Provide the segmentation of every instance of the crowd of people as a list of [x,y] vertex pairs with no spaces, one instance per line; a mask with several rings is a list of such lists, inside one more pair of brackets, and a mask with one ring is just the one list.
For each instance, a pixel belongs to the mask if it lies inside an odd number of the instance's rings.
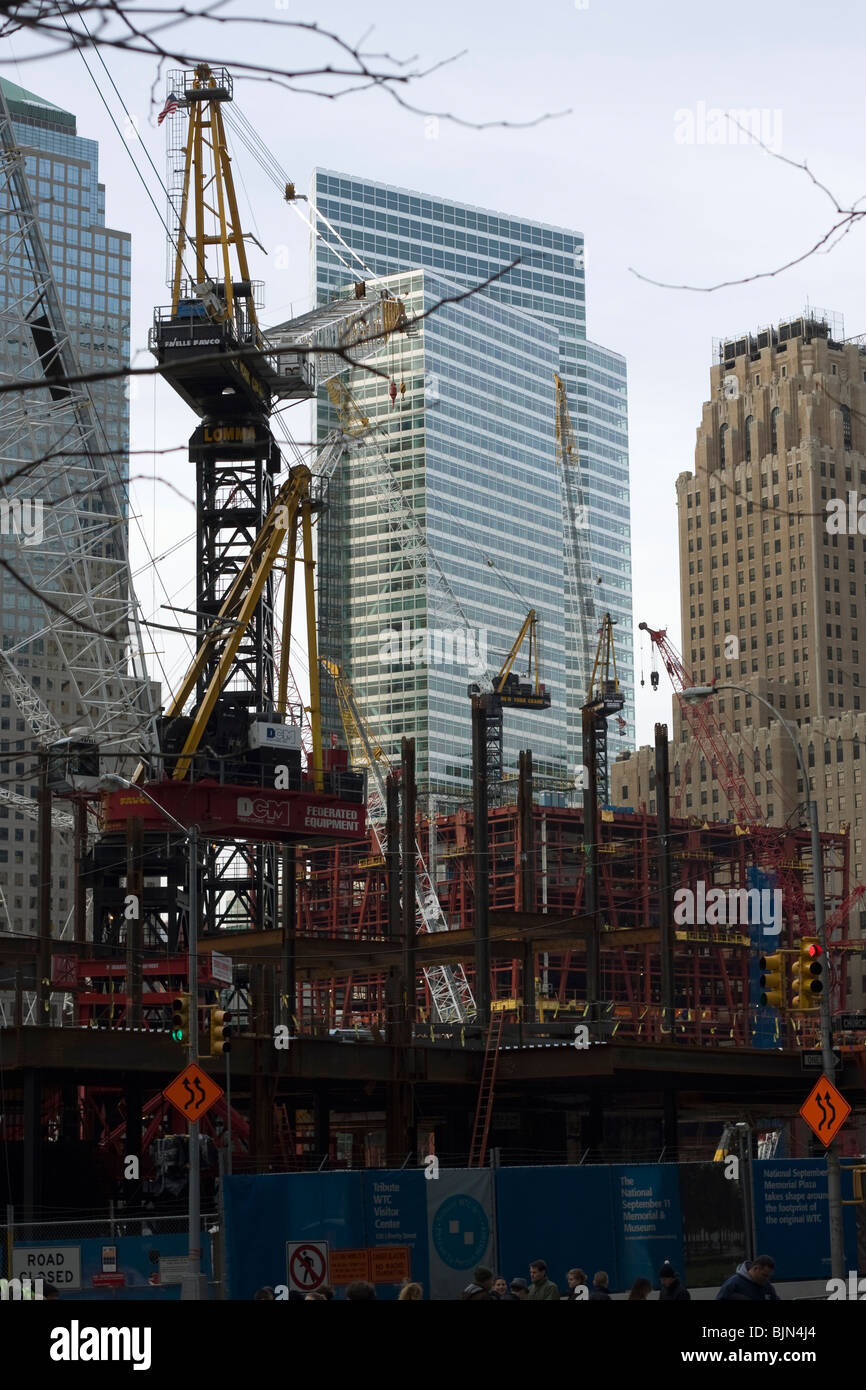
[[[588,1285],[586,1271],[576,1266],[566,1274],[568,1293],[561,1293],[557,1284],[550,1279],[546,1261],[538,1258],[529,1264],[529,1280],[517,1276],[510,1281],[484,1266],[476,1267],[472,1280],[458,1297],[464,1301],[611,1301],[608,1272],[597,1271]],[[772,1282],[775,1266],[772,1256],[762,1255],[754,1259],[743,1261],[719,1289],[715,1300],[730,1301],[759,1301],[778,1300],[778,1294]],[[658,1301],[689,1301],[691,1296],[674,1267],[666,1260],[657,1274]],[[365,1281],[357,1281],[346,1288],[346,1301],[367,1301],[376,1299],[375,1285]],[[327,1301],[335,1298],[334,1288],[324,1285],[314,1292],[289,1292],[289,1301]],[[647,1276],[636,1278],[626,1301],[648,1301],[653,1291],[653,1283]],[[422,1301],[425,1295],[419,1282],[404,1280],[397,1301]],[[274,1289],[266,1286],[254,1294],[255,1301],[270,1301],[276,1297]]]
[[[609,1301],[612,1297],[609,1286],[609,1274],[605,1271],[596,1271],[590,1285],[585,1271],[578,1267],[570,1269],[565,1276],[569,1292],[561,1294],[558,1285],[550,1279],[546,1262],[540,1258],[529,1265],[529,1281],[519,1276],[509,1282],[501,1275],[495,1275],[484,1266],[477,1267],[472,1282],[464,1288],[461,1297],[464,1301]],[[682,1301],[691,1298],[670,1262],[665,1262],[658,1275],[660,1301]],[[628,1301],[646,1301],[654,1290],[651,1280],[645,1277],[638,1277],[628,1295]]]
[[[509,1282],[501,1275],[495,1275],[485,1266],[477,1266],[472,1282],[464,1288],[461,1297],[464,1301],[609,1301],[611,1297],[608,1272],[597,1270],[589,1286],[586,1271],[576,1266],[566,1274],[568,1293],[560,1293],[559,1287],[549,1277],[546,1261],[538,1258],[529,1265],[530,1281],[518,1276]],[[771,1256],[761,1255],[755,1259],[743,1261],[722,1285],[715,1297],[722,1301],[756,1301],[779,1300],[772,1282],[775,1264]],[[674,1267],[666,1260],[658,1272],[658,1301],[689,1301],[691,1296]],[[642,1276],[635,1279],[626,1301],[648,1301],[654,1289],[650,1278]]]

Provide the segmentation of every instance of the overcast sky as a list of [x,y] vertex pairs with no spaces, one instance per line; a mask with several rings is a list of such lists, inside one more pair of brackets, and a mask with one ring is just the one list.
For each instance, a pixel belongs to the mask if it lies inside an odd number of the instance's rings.
[[[708,294],[678,292],[641,283],[629,268],[661,280],[705,286],[773,269],[804,251],[834,222],[834,207],[809,179],[729,129],[723,144],[713,110],[760,110],[764,142],[787,159],[806,162],[846,208],[866,194],[863,128],[864,8],[855,0],[730,0],[723,6],[695,6],[692,0],[614,0],[456,3],[416,6],[378,0],[283,6],[243,0],[220,13],[275,22],[314,20],[354,43],[369,28],[364,48],[428,65],[461,52],[463,56],[402,93],[426,112],[451,112],[467,121],[525,121],[570,107],[570,114],[528,129],[469,129],[404,111],[382,90],[327,100],[236,76],[235,98],[266,143],[304,191],[316,164],[574,228],[586,235],[587,336],[624,354],[628,361],[635,620],[668,627],[680,644],[675,477],[693,466],[695,431],[709,386],[712,341],[798,314],[806,303],[844,315],[846,337],[866,332],[865,227],[856,226],[836,249],[772,278]],[[33,61],[39,45],[23,34],[0,48],[1,73],[77,115],[79,134],[99,139],[108,224],[133,232],[133,346],[146,364],[146,337],[154,303],[166,303],[164,234],[129,159],[131,148],[161,203],[140,144],[164,170],[164,135],[155,124],[165,91],[152,59],[105,51],[105,61],[138,126],[138,144],[96,59],[89,60],[126,139],[117,136],[78,54]],[[251,250],[252,273],[267,283],[266,324],[309,307],[309,237],[304,227],[244,151],[235,159],[244,216],[269,255]],[[170,32],[190,55],[310,68],[338,57],[323,40],[272,27],[223,28],[198,19]],[[157,481],[136,484],[135,502],[151,552],[161,554],[194,529],[194,512],[163,479],[193,498],[192,468],[183,451],[132,460],[132,474],[158,474]],[[133,398],[133,449],[165,449],[183,443],[196,422],[167,388],[146,383]],[[162,561],[158,580],[148,567],[143,542],[134,542],[139,592],[148,618],[164,603],[190,603],[191,546]],[[652,695],[636,689],[638,742],[651,742],[653,721],[671,716],[668,680]],[[309,437],[305,407],[295,407],[289,421],[297,438]],[[177,652],[168,651],[169,674],[178,675]]]

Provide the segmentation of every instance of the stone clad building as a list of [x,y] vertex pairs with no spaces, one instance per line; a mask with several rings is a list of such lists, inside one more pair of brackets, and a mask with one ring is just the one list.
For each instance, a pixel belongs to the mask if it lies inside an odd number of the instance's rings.
[[[866,683],[861,678],[861,651],[866,656],[866,504],[858,515],[858,503],[866,497],[866,342],[849,341],[814,314],[720,344],[697,436],[695,471],[677,478],[683,663],[696,684],[734,682],[766,698],[797,728],[822,830],[850,829],[850,886],[865,882],[863,772],[866,763]],[[791,745],[780,725],[746,693],[726,691],[712,705],[768,823],[783,825],[796,815],[804,790]],[[713,767],[695,744],[675,700],[670,755],[673,813],[705,820],[737,818]],[[619,758],[611,768],[611,799],[615,804],[656,809],[652,748]],[[864,998],[864,962],[854,954],[850,970],[851,1005]],[[668,677],[661,669],[659,720],[668,719],[663,697]],[[852,936],[860,936],[862,918],[858,906],[849,922]]]

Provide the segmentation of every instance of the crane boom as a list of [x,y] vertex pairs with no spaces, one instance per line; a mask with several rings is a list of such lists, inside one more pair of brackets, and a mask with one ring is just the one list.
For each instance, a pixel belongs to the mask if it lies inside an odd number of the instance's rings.
[[565,384],[559,375],[554,373],[556,405],[556,457],[562,473],[563,525],[566,613],[576,625],[578,632],[577,650],[581,659],[588,693],[590,689],[590,673],[593,667],[593,638],[596,626],[593,608],[591,578],[585,541],[587,533],[585,496],[578,447],[570,414]]
[[[323,657],[323,664],[333,678],[350,755],[367,766],[370,774],[367,813],[381,855],[385,855],[387,848],[386,792],[385,779],[392,769],[386,754],[378,743],[358,705],[350,683],[336,662]],[[476,1015],[475,1001],[463,967],[435,966],[425,968],[423,973],[440,1022],[464,1022]],[[449,930],[439,899],[420,846],[415,838],[415,886],[417,918],[423,932],[440,932]]]
[[[714,780],[718,780],[737,818],[745,825],[761,825],[764,819],[763,812],[719,727],[718,722],[708,702],[691,702],[684,700],[682,692],[695,684],[676,649],[667,637],[667,629],[653,629],[641,621],[638,629],[646,632],[659,652],[673,684],[681,712],[696,746],[701,750],[713,769]],[[689,759],[675,799],[675,810],[679,809],[679,800],[688,777]]]
[[[753,790],[748,784],[709,700],[691,702],[683,699],[683,692],[696,684],[667,635],[667,629],[654,629],[642,621],[638,629],[646,632],[662,657],[693,741],[708,762],[713,780],[721,784],[736,819],[752,837],[755,866],[774,875],[783,896],[783,915],[795,937],[805,935],[813,929],[814,909],[807,901],[802,877],[777,829],[766,824],[763,811]],[[840,924],[866,890],[858,885],[828,917],[828,924]],[[690,756],[678,790],[680,796],[689,778]]]

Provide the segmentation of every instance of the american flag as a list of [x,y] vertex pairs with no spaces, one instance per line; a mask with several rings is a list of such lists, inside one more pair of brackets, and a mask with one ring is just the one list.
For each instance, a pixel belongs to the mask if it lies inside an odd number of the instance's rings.
[[178,109],[179,99],[174,93],[170,93],[167,98],[164,107],[157,117],[157,123],[159,127],[165,118],[169,115],[174,113]]

